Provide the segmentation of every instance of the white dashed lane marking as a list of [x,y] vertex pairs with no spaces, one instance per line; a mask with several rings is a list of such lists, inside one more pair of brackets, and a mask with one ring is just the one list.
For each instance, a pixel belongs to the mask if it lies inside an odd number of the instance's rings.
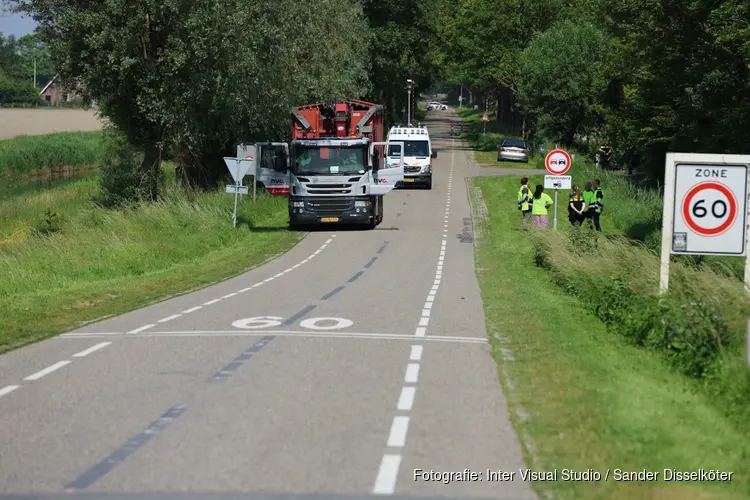
[[111,344],[111,342],[102,342],[87,349],[83,351],[77,353],[72,356],[74,357],[84,357],[105,347]]
[[47,375],[71,363],[71,360],[63,360],[65,361],[60,361],[29,376],[24,378],[24,380],[29,381],[34,381],[38,380]]
[[156,324],[148,324],[135,329],[128,332],[130,334],[137,334],[156,326]]
[[18,385],[9,385],[0,389],[0,397],[2,397],[14,391],[21,387]]
[[[404,377],[404,383],[397,404],[397,412],[407,412],[411,411],[415,398],[418,379],[423,350],[423,345],[411,345],[411,350]],[[395,489],[402,457],[400,453],[386,452],[382,458],[376,478],[373,493],[377,495],[392,495]],[[442,239],[435,277],[425,303],[415,331],[415,337],[425,337],[434,303],[434,299],[441,282],[447,244],[447,239]],[[405,446],[410,420],[409,415],[395,415],[393,420],[387,441],[387,447],[399,449]],[[447,197],[444,220],[443,238],[447,237],[450,208],[450,196],[455,155],[455,148],[451,158],[451,167],[449,176]]]

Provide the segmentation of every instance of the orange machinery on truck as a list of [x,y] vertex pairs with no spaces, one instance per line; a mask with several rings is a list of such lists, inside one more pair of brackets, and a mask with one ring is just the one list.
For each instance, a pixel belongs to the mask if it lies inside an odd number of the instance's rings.
[[[385,160],[384,106],[355,99],[330,104],[311,104],[292,108],[292,139],[290,143],[260,143],[255,145],[258,156],[257,173],[259,183],[264,183],[265,169],[273,179],[272,185],[280,195],[284,190],[288,195],[290,225],[294,227],[324,223],[359,224],[374,228],[383,220],[383,199],[404,177],[403,160],[395,165],[387,165]],[[264,155],[267,159],[270,153],[274,160],[264,162]],[[402,154],[404,145],[399,142]]]

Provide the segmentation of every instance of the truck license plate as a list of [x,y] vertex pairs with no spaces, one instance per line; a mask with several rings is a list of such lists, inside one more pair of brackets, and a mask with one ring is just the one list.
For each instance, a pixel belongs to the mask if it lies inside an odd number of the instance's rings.
[[413,182],[416,180],[413,178],[404,178],[404,182]]
[[328,222],[338,222],[340,218],[336,217],[328,217],[327,218],[323,218],[322,217],[321,222],[325,223]]

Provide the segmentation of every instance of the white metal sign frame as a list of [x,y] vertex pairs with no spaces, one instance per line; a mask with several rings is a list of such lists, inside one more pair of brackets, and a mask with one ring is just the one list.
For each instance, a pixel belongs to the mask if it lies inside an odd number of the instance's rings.
[[[671,254],[737,256],[745,257],[745,287],[750,292],[750,262],[747,257],[750,216],[750,155],[736,155],[689,153],[666,153],[662,229],[660,279],[660,292],[666,292],[669,285],[669,267]],[[701,219],[707,216],[714,224],[705,224]],[[707,194],[699,196],[702,191]]]

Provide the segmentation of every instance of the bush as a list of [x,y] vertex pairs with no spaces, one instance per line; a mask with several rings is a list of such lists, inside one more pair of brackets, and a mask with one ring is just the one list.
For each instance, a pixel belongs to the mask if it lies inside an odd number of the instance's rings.
[[[100,187],[99,191],[94,197],[94,201],[97,205],[107,208],[118,208],[138,202],[143,199],[142,187],[144,182],[140,168],[143,157],[143,152],[130,144],[125,136],[112,127],[105,130],[105,152],[104,161],[101,167]],[[163,168],[153,174],[158,176],[157,182],[162,186],[165,180]]]
[[590,306],[597,316],[615,331],[635,344],[664,354],[679,370],[688,375],[701,378],[709,371],[726,349],[737,351],[743,345],[745,319],[750,312],[750,302],[740,284],[726,279],[708,270],[699,271],[676,263],[671,268],[671,291],[663,296],[658,295],[659,263],[657,257],[641,245],[635,245],[623,238],[605,238],[583,229],[564,232],[540,231],[534,233],[534,259],[538,265],[548,270],[555,283]]

